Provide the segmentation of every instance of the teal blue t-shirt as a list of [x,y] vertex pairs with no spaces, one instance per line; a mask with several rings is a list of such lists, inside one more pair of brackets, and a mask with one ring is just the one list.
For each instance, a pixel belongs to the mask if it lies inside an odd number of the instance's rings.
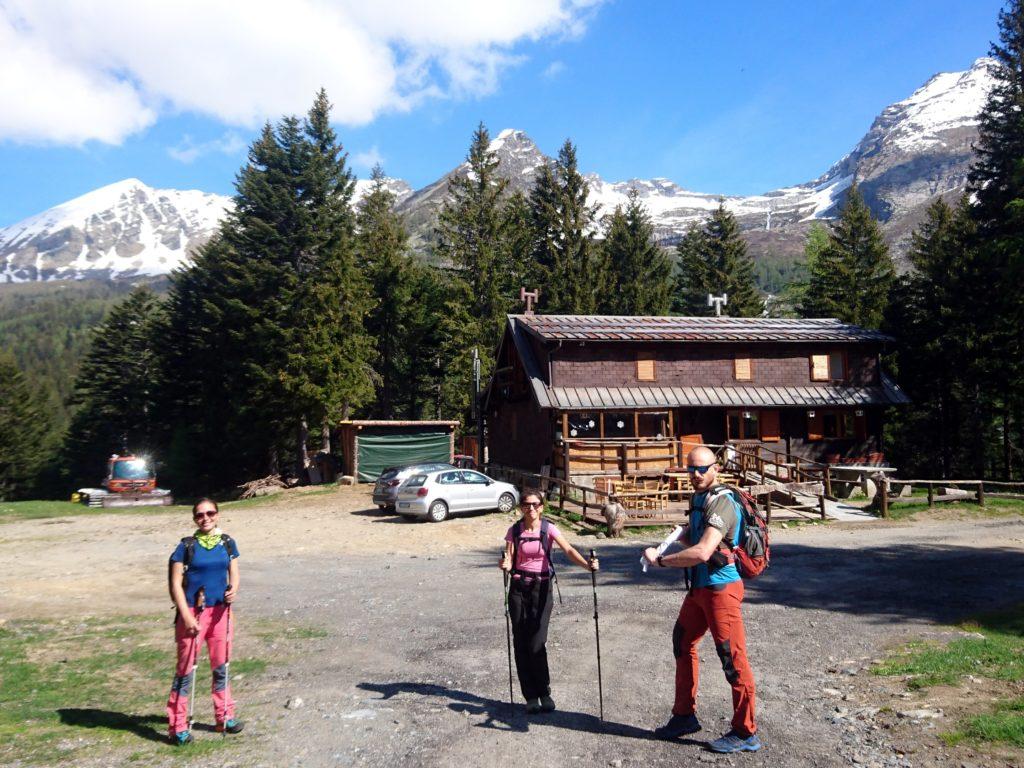
[[[691,503],[689,542],[694,545],[701,539],[707,526],[712,526],[723,534],[723,542],[735,547],[740,539],[742,520],[742,511],[733,493],[723,485],[717,485],[706,491],[695,494]],[[735,564],[730,563],[720,568],[715,568],[706,562],[692,567],[692,587],[696,588],[721,585],[737,581],[741,578]]]
[[[223,539],[216,546],[208,550],[196,542],[193,548],[193,558],[185,577],[185,595],[188,606],[194,606],[198,590],[203,587],[205,594],[205,605],[210,606],[223,603],[228,581],[228,569],[230,560],[238,557],[237,544],[232,540],[233,546],[230,553]],[[170,558],[171,562],[184,563],[186,548],[184,542],[180,542]]]

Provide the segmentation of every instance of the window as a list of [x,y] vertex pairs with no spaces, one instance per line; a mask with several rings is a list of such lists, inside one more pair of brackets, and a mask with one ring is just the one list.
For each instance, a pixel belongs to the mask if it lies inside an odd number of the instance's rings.
[[728,424],[728,437],[732,440],[760,440],[760,423],[759,412],[755,410],[727,412]]
[[750,358],[734,358],[734,378],[738,381],[752,381],[752,362]]
[[667,413],[639,413],[637,417],[638,430],[637,437],[653,437],[659,439],[663,439],[667,433]]
[[623,438],[634,437],[634,417],[632,413],[607,413],[603,415],[604,423],[604,436],[607,438]]
[[452,485],[462,483],[462,475],[458,472],[447,472],[439,475],[437,481],[441,485]]
[[655,361],[651,353],[639,353],[636,360],[637,372],[637,381],[656,381],[656,374]]
[[822,382],[842,382],[846,380],[846,354],[840,350],[826,354],[815,354],[810,357],[811,381]]
[[600,437],[599,414],[579,413],[570,413],[568,416],[568,426],[569,432],[568,437],[575,438],[596,438]]
[[867,435],[866,420],[863,411],[845,410],[818,410],[808,411],[808,441],[816,441],[826,439],[850,439],[865,440]]
[[462,471],[463,482],[471,484],[486,485],[488,482],[488,478],[484,475],[480,473],[472,471]]

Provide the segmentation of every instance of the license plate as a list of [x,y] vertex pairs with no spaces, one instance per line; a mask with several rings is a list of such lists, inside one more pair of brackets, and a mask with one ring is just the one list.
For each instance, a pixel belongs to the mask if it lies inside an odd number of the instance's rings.
[[410,503],[408,502],[402,502],[399,504],[400,508],[408,508],[410,507]]

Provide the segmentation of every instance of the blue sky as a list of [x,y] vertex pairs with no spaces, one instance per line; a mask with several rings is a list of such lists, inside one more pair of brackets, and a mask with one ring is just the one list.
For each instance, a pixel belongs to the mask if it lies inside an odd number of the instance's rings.
[[750,194],[813,179],[852,148],[884,106],[906,97],[936,72],[967,69],[996,36],[996,0],[831,1],[781,3],[674,0],[531,0],[481,9],[466,0],[379,1],[369,12],[352,0],[335,0],[330,17],[313,0],[251,0],[246,30],[216,3],[187,0],[158,11],[121,0],[102,0],[88,17],[58,0],[12,0],[0,9],[0,47],[13,52],[0,65],[0,149],[0,227],[105,184],[134,176],[155,187],[194,188],[227,194],[261,120],[304,109],[322,82],[337,105],[338,130],[361,177],[378,158],[388,173],[419,187],[434,180],[462,159],[475,124],[482,119],[494,133],[505,127],[523,128],[550,155],[569,136],[578,144],[581,167],[611,180],[666,176],[689,189],[726,194]]

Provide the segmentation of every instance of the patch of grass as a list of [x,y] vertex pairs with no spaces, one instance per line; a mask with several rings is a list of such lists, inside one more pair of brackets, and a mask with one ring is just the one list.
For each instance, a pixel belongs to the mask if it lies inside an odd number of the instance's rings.
[[23,520],[86,516],[92,516],[100,514],[177,514],[188,513],[190,507],[178,506],[122,507],[106,508],[91,508],[81,504],[76,504],[66,501],[34,500],[36,501],[0,502],[0,524]]
[[942,735],[943,741],[952,746],[966,740],[1007,744],[1018,747],[1024,748],[1024,697],[997,703],[991,712],[977,715],[969,718],[956,730]]
[[962,630],[980,633],[980,637],[964,637],[955,639],[944,645],[929,643],[913,643],[872,669],[873,674],[886,676],[897,675],[909,675],[908,686],[915,689],[938,685],[954,685],[966,674],[1000,680],[1017,681],[1024,680],[1024,605],[1007,610],[983,615],[959,625]]
[[[0,764],[72,764],[87,756],[131,746],[128,761],[151,765],[158,750],[174,750],[166,741],[166,719],[163,706],[173,672],[173,647],[170,627],[164,615],[54,621],[14,621],[0,628]],[[257,675],[265,671],[269,660],[255,655],[232,660],[232,676]],[[198,739],[189,755],[227,748],[222,739]],[[247,632],[245,638],[246,649],[262,654],[268,644]],[[197,691],[208,691],[209,673],[204,649]],[[209,701],[197,698],[197,708]]]
[[[891,503],[888,510],[889,520],[905,520],[910,518],[925,519],[936,512],[946,514],[952,509],[965,518],[995,518],[1013,515],[1024,515],[1024,499],[1001,498],[986,496],[986,502],[984,507],[980,507],[976,502],[970,499],[946,502],[937,502],[931,510],[925,506],[919,504],[915,505]],[[877,509],[871,508],[877,514]]]
[[286,630],[287,637],[301,639],[322,639],[328,637],[329,633],[324,629],[316,627],[291,627]]

